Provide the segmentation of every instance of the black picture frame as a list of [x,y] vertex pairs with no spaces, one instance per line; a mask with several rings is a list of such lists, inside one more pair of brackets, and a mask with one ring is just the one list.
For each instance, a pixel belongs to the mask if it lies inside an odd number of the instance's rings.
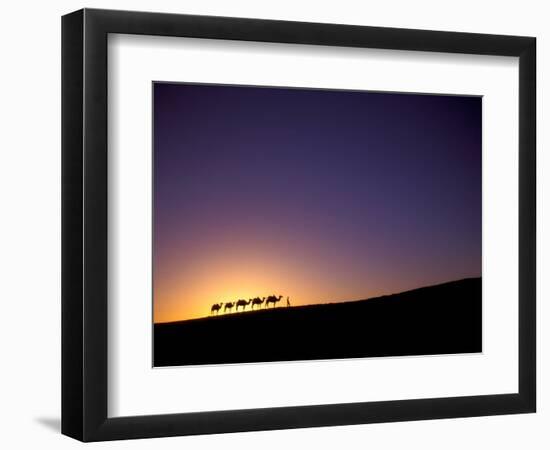
[[[94,441],[354,424],[536,412],[536,56],[536,38],[530,37],[478,34],[235,18],[84,9],[62,17],[62,433],[83,441]],[[108,418],[107,412],[108,388],[107,365],[107,255],[108,251],[107,202],[107,37],[109,33],[185,37],[316,45],[508,56],[519,57],[519,283],[518,297],[519,317],[519,392],[492,395],[286,407]]]

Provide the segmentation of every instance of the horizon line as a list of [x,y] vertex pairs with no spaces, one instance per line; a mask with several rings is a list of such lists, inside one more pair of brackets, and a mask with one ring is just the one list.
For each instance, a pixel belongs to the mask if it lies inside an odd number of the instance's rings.
[[[361,299],[357,299],[340,301],[313,303],[301,305],[291,306],[292,309],[303,308],[325,305],[343,304],[380,299],[391,296],[403,294],[426,288],[442,286],[448,284],[471,280],[482,279],[482,275],[479,276],[460,278],[429,285],[424,285],[398,292],[394,292]],[[207,319],[217,317],[221,317],[232,316],[239,313],[234,312],[232,313],[212,316],[212,315],[169,321],[157,322],[153,321],[153,325],[173,324]],[[241,311],[240,314],[269,310],[265,309],[261,309],[246,311]],[[283,306],[269,309],[270,310],[279,309],[285,309],[290,308]]]

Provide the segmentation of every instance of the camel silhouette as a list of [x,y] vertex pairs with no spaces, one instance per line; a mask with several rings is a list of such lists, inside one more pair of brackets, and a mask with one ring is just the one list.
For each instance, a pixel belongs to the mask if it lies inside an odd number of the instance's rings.
[[223,302],[219,303],[217,303],[212,305],[211,310],[211,316],[215,311],[217,315],[223,304]]
[[[271,303],[275,308],[278,302],[284,297],[282,296],[269,295],[271,296],[259,298],[259,297],[251,298],[247,300],[243,299],[239,299],[235,301],[229,302],[225,302],[216,303],[211,306],[211,315],[215,314],[218,315],[223,305],[223,313],[232,312],[233,308],[238,312],[241,306],[243,311],[246,311],[246,307],[250,304],[251,311],[256,306],[261,307],[263,303],[267,309]],[[289,307],[291,306],[289,296],[286,299],[286,306]]]
[[265,299],[265,297],[264,296],[261,300],[259,297],[255,297],[257,298],[252,299],[251,309],[254,309],[254,306],[257,305],[261,308],[262,303],[264,303]]
[[236,303],[236,311],[238,311],[240,306],[244,307],[243,308],[243,310],[246,310],[246,306],[252,302],[252,298],[247,301],[243,299],[239,299]]
[[271,302],[272,304],[273,302],[273,306],[276,307],[276,303],[280,301],[282,299],[282,295],[277,297],[273,295],[272,295],[268,297],[265,303],[265,308],[267,308]]

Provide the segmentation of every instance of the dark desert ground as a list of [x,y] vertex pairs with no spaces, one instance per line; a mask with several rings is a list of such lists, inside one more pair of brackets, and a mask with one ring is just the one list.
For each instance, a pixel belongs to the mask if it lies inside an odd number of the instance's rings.
[[192,365],[370,357],[445,354],[482,352],[482,325],[481,278],[469,278],[391,295],[356,301],[257,310],[154,325],[154,367]]

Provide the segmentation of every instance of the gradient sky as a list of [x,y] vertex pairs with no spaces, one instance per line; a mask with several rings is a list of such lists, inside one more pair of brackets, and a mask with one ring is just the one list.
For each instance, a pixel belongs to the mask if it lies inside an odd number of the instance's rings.
[[361,299],[481,274],[481,97],[375,93],[348,91],[154,83],[154,322],[165,322],[209,315],[212,303],[273,294],[289,296],[293,305]]

